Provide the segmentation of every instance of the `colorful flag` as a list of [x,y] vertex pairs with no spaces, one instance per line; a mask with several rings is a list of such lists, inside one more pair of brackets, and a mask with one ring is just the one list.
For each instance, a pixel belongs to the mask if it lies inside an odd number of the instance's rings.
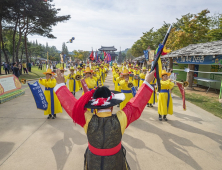
[[104,60],[104,51],[100,57],[101,60]]
[[94,60],[93,49],[90,55],[90,60],[94,61],[92,60]]
[[181,93],[183,102],[183,106],[184,112],[186,110],[185,97],[185,91],[183,85],[180,83],[176,83]]

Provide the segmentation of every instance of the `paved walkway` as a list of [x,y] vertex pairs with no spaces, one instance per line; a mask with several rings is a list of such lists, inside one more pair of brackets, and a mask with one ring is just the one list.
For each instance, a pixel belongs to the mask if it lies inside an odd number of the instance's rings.
[[[130,125],[125,132],[122,142],[127,151],[127,160],[132,170],[145,170],[149,169],[162,170],[187,170],[191,169],[222,170],[222,120],[190,103],[187,101],[187,111],[183,111],[182,106],[182,100],[178,97],[173,97],[174,109],[174,115],[168,116],[169,122],[158,121],[157,104],[152,108],[146,107],[140,119]],[[75,125],[65,111],[57,116],[55,120],[48,120],[41,110],[37,110],[33,97],[29,89],[26,89],[26,94],[9,102],[0,105],[0,170],[79,170],[83,169],[84,152],[87,146],[87,139],[83,130],[79,125]],[[105,84],[113,88],[111,73],[107,77]],[[78,99],[82,92],[82,90],[76,94]],[[116,107],[114,111],[119,110]]]

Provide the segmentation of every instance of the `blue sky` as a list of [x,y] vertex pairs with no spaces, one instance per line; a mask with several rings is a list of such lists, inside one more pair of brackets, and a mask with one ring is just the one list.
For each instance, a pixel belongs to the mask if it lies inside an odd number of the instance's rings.
[[71,44],[67,44],[69,51],[78,50],[84,50],[89,51],[93,48],[94,51],[102,46],[115,46],[119,52],[120,47],[123,50],[132,46],[134,42],[138,40],[142,36],[142,32],[146,32],[153,27],[157,29],[162,26],[163,22],[172,23],[176,21],[176,18],[181,18],[181,16],[190,13],[197,13],[204,9],[210,10],[210,16],[221,11],[222,1],[220,0],[153,0],[111,0],[107,1],[103,0],[54,0],[53,2],[57,8],[61,8],[60,15],[71,15],[71,19],[64,23],[59,23],[57,26],[53,27],[53,33],[58,39],[50,39],[38,36],[29,36],[29,40],[37,40],[39,43],[46,44],[47,41],[50,46],[56,46],[58,50],[61,50],[63,42],[67,42],[72,37],[76,37],[75,41]]

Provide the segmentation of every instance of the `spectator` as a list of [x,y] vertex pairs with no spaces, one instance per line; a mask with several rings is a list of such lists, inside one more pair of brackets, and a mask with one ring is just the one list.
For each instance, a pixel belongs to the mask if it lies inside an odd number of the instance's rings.
[[32,65],[30,61],[28,64],[28,71],[31,72],[31,69]]
[[8,64],[5,62],[5,64],[3,65],[5,72],[6,75],[9,74]]
[[24,74],[27,73],[28,74],[27,70],[27,66],[25,62],[24,61],[22,65],[24,73]]
[[23,74],[22,73],[22,64],[20,62],[18,66],[19,70],[19,75]]
[[19,73],[19,69],[16,65],[16,63],[13,63],[13,73],[18,79],[20,75]]

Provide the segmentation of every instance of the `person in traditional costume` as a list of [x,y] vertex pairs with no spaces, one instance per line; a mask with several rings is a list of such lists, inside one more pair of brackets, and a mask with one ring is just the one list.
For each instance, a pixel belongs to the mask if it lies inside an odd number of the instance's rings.
[[74,97],[75,95],[75,93],[79,91],[79,83],[78,85],[76,78],[75,80],[76,76],[74,72],[75,68],[74,70],[74,67],[70,67],[70,69],[69,69],[71,73],[66,77],[69,79],[69,89],[72,94],[73,92]]
[[[65,71],[63,67],[60,67],[60,71],[63,75]],[[68,77],[64,75],[65,81],[65,85],[67,83]]]
[[128,64],[128,69],[130,73],[131,71],[129,79],[131,81],[133,81],[134,74],[133,73],[134,70],[132,68],[132,64]]
[[104,84],[105,81],[105,72],[104,65],[102,63],[100,66],[101,73],[101,77]]
[[130,82],[129,79],[129,74],[130,74],[126,68],[121,74],[122,74],[123,78],[124,79],[119,82],[121,88],[121,92],[124,93],[125,97],[125,100],[121,103],[120,104],[120,110],[123,109],[130,100],[132,97],[133,99],[133,94],[132,90],[128,85],[129,83],[133,83],[134,82]]
[[173,115],[173,103],[171,95],[169,91],[171,89],[174,87],[174,83],[171,82],[171,80],[169,80],[169,77],[171,73],[166,72],[166,70],[162,70],[162,75],[161,73],[162,79],[160,82],[161,84],[161,91],[159,92],[158,109],[159,116],[159,120],[162,121],[162,116],[165,121],[167,121],[167,117],[166,119],[167,114]]
[[134,82],[135,86],[139,88],[139,84],[140,80],[139,82],[139,76],[140,72],[139,67],[137,64],[134,68]]
[[[51,69],[47,69],[47,71],[42,74],[44,74],[46,75],[46,79],[42,79],[42,78],[39,79],[39,83],[44,86],[45,86],[45,89],[44,94],[46,98],[47,103],[48,101],[48,106],[47,110],[44,111],[44,115],[48,115],[47,119],[50,119],[52,116],[52,119],[55,119],[57,113],[62,113],[62,108],[60,103],[53,89],[56,85],[56,79],[54,79],[53,80],[52,75],[55,75],[55,73],[53,73]],[[64,77],[64,81],[65,83],[65,79]]]
[[[148,102],[147,107],[153,107],[154,104],[158,102],[157,97],[157,90],[156,85],[157,81],[155,77],[154,78],[150,83],[150,84],[154,89],[154,90],[150,99]],[[151,70],[150,68],[149,71]]]
[[147,71],[146,67],[143,67],[140,74],[139,75],[140,78],[139,87],[141,86],[145,79],[145,76]]
[[[57,80],[58,84],[55,88],[56,93],[59,99],[66,111],[73,120],[75,124],[76,123],[83,127],[87,136],[88,142],[88,146],[85,153],[84,158],[84,170],[129,170],[130,168],[127,162],[126,157],[126,151],[122,144],[122,137],[124,133],[126,128],[128,128],[130,124],[138,119],[141,115],[145,106],[149,99],[153,91],[153,87],[148,84],[154,77],[154,72],[150,73],[152,74],[147,73],[146,80],[139,90],[136,96],[131,100],[128,103],[123,109],[119,111],[115,114],[112,115],[113,107],[124,100],[125,94],[114,91],[110,91],[107,87],[99,87],[90,91],[85,93],[81,98],[77,100],[74,96],[69,93],[67,88],[64,84],[64,79],[60,73],[59,75],[59,70],[57,70]],[[90,113],[86,108],[98,110],[96,114]]]
[[[83,77],[82,69],[80,65],[78,65],[76,73],[76,75]],[[78,84],[79,90],[82,89],[82,85],[80,80],[76,80],[77,84]]]
[[[93,79],[92,71],[91,71],[90,67],[86,67],[85,71],[84,74],[85,72],[85,77],[84,78],[87,85],[89,89],[90,90],[91,90],[97,86],[97,84],[95,80],[96,79]],[[83,93],[84,95],[84,90]]]

